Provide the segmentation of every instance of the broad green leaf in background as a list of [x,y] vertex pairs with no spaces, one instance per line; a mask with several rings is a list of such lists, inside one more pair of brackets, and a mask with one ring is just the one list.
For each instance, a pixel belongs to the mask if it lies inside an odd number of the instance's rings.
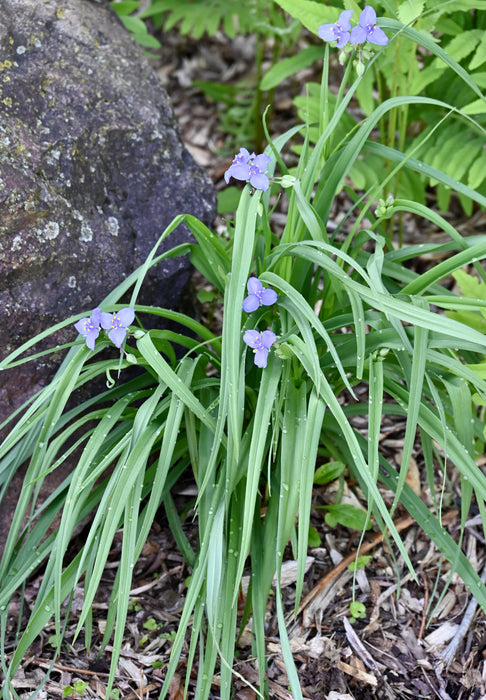
[[331,23],[337,21],[340,13],[339,9],[320,4],[311,0],[275,0],[275,2],[293,17],[297,18],[302,24],[315,35],[320,25],[326,23]]
[[322,58],[323,54],[323,46],[311,46],[290,57],[281,60],[270,68],[264,76],[260,84],[260,90],[269,90],[280,84],[283,80]]
[[348,528],[361,531],[364,529],[369,530],[372,526],[368,519],[368,515],[366,511],[349,504],[322,505],[322,508],[327,511],[325,518],[327,524],[332,528],[339,524]]
[[334,480],[340,476],[344,472],[345,468],[345,464],[337,461],[333,461],[319,466],[316,470],[314,476],[314,484],[324,484]]
[[397,10],[397,17],[405,26],[412,23],[421,17],[425,4],[424,0],[406,0],[400,4]]

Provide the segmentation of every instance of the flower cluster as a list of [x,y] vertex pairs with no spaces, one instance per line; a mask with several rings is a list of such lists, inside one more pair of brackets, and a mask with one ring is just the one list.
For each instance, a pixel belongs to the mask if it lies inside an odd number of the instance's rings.
[[[263,369],[267,366],[267,362],[269,351],[276,339],[276,335],[272,331],[266,330],[261,333],[257,330],[254,329],[245,331],[243,338],[244,342],[254,350],[254,364]],[[251,277],[247,283],[247,287],[249,294],[243,301],[243,310],[248,313],[257,310],[261,305],[268,306],[274,304],[277,300],[277,295],[275,291],[264,287],[259,279],[255,277]]]
[[81,319],[73,325],[81,335],[85,336],[86,344],[90,350],[94,350],[95,342],[99,335],[101,329],[107,331],[109,338],[117,348],[120,348],[126,336],[128,328],[135,318],[135,313],[133,309],[129,308],[125,308],[112,314],[103,312],[99,308],[95,308],[92,312],[91,317],[86,317]]
[[377,45],[384,46],[388,44],[388,38],[384,32],[376,24],[376,12],[372,7],[367,5],[361,13],[359,19],[359,25],[351,28],[350,20],[353,10],[347,10],[342,12],[337,22],[334,23],[321,25],[318,30],[319,35],[324,41],[336,42],[337,48],[342,49],[347,44],[360,45],[366,42]]
[[224,178],[227,184],[231,177],[240,180],[250,182],[252,187],[265,191],[269,188],[269,178],[265,173],[271,160],[269,156],[265,154],[254,155],[256,153],[251,153],[245,148],[240,148],[240,152],[235,156],[231,165],[224,174]]

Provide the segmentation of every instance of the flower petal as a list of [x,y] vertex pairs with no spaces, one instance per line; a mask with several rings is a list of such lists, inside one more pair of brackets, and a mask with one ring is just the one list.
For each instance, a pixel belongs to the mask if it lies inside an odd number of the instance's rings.
[[254,364],[261,368],[265,368],[267,365],[268,352],[269,352],[267,348],[261,348],[256,351],[254,357]]
[[77,321],[74,325],[75,329],[81,334],[86,335],[86,329],[87,323],[88,325],[90,321],[90,317],[85,317]]
[[252,161],[252,165],[256,167],[263,172],[266,171],[271,160],[271,158],[266,154],[260,154],[255,156]]
[[99,326],[101,322],[101,313],[102,313],[100,308],[96,307],[92,312],[91,317],[92,322],[96,325]]
[[341,34],[338,41],[336,45],[337,48],[344,48],[344,47],[349,41],[350,37],[350,33],[351,32],[347,31]]
[[135,317],[135,313],[134,309],[130,308],[125,308],[115,313],[117,317],[121,323],[124,327],[128,327],[133,321]]
[[261,337],[259,332],[255,330],[248,330],[244,333],[243,340],[249,347],[255,348],[260,346],[261,342]]
[[101,316],[100,323],[103,329],[108,330],[112,328],[113,324],[114,317],[113,314],[105,312],[101,312]]
[[235,160],[238,159],[238,162],[243,163],[248,163],[251,157],[252,157],[247,149],[243,147],[241,147],[239,153],[235,156]]
[[233,163],[224,174],[224,179],[228,184],[230,177],[240,180],[246,181],[249,177],[249,165],[246,163]]
[[350,21],[350,19],[353,13],[353,10],[346,10],[342,12],[341,13],[338,20],[338,24],[345,32],[349,31],[351,26]]
[[260,280],[256,277],[250,277],[247,283],[247,288],[249,293],[251,294],[255,294],[263,289],[263,286]]
[[108,336],[109,338],[114,344],[117,348],[120,348],[125,338],[126,334],[126,329],[122,327],[118,328],[115,328],[109,331]]
[[250,313],[256,310],[260,306],[260,302],[258,298],[255,294],[251,294],[245,298],[243,302],[242,307],[245,312]]
[[359,24],[365,29],[368,25],[372,26],[376,24],[376,12],[371,6],[367,5],[361,13],[359,19]]
[[251,175],[249,179],[251,185],[256,189],[264,191],[268,190],[269,184],[269,178],[265,174],[261,173],[256,173]]
[[389,40],[384,31],[380,28],[375,26],[367,34],[367,38],[368,42],[376,45],[380,45],[384,46],[388,44]]
[[91,330],[86,336],[86,344],[90,350],[94,350],[95,342],[99,335],[99,329],[95,329]]
[[277,300],[277,293],[272,289],[264,288],[261,294],[261,304],[268,306],[274,304]]
[[350,36],[350,44],[361,44],[366,42],[367,38],[367,34],[364,28],[359,26],[355,26],[352,30]]
[[275,341],[276,339],[276,334],[271,331],[267,330],[261,334],[261,339],[262,343],[267,349],[270,348]]
[[318,29],[318,33],[319,37],[325,41],[329,41],[332,42],[337,40],[337,36],[339,29],[336,24],[322,24]]

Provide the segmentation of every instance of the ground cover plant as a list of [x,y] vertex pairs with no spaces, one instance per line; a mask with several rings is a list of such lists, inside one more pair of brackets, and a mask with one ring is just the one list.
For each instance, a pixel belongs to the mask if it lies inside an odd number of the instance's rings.
[[[369,507],[364,519],[336,503],[332,515],[348,524],[385,531],[416,576],[392,517],[399,502],[412,516],[486,609],[486,589],[460,547],[442,527],[441,483],[454,469],[460,473],[462,530],[474,502],[484,519],[485,476],[474,460],[484,450],[485,338],[480,321],[484,314],[485,236],[464,237],[437,211],[416,200],[389,195],[393,179],[419,172],[484,207],[485,195],[438,169],[432,170],[414,154],[371,140],[392,112],[411,107],[430,111],[435,134],[458,118],[484,137],[484,128],[456,104],[437,97],[395,94],[373,104],[366,117],[343,132],[352,98],[373,86],[370,78],[403,38],[421,45],[452,72],[468,91],[484,102],[478,82],[427,35],[397,19],[378,17],[370,6],[309,18],[322,41],[323,73],[317,94],[318,110],[302,110],[303,122],[268,142],[264,153],[253,153],[250,143],[241,145],[224,178],[245,183],[227,238],[220,238],[193,217],[180,216],[163,232],[149,259],[93,310],[83,310],[60,326],[74,325],[80,335],[69,350],[54,380],[12,417],[12,429],[0,449],[0,473],[4,492],[15,471],[28,460],[28,471],[0,566],[0,622],[4,639],[10,599],[21,591],[32,572],[43,566],[42,584],[13,654],[1,653],[4,676],[3,698],[18,697],[11,681],[28,649],[52,617],[56,626],[56,646],[60,650],[74,590],[85,588],[78,626],[90,650],[93,633],[93,603],[115,535],[123,529],[122,553],[108,609],[103,645],[112,644],[113,654],[107,694],[113,685],[130,599],[132,573],[159,507],[163,504],[172,533],[192,572],[161,695],[165,697],[187,642],[187,690],[193,663],[197,668],[195,698],[209,698],[214,674],[219,670],[221,698],[231,697],[236,637],[251,617],[253,648],[260,669],[256,693],[267,698],[265,612],[269,595],[274,597],[286,670],[294,698],[302,697],[282,610],[280,570],[285,550],[297,560],[296,610],[303,590],[313,484],[319,464],[319,479],[353,478]],[[190,254],[195,267],[213,287],[224,312],[220,334],[184,314],[136,302],[147,271],[164,260],[157,247],[184,220],[197,240],[164,255]],[[393,165],[363,193],[348,189],[352,203],[332,233],[326,226],[337,196],[356,164],[372,150]],[[397,246],[392,223],[401,212],[412,213],[441,230],[447,238],[441,243]],[[198,529],[198,543],[190,542],[171,492],[181,476],[189,475],[198,488],[193,510]],[[387,461],[380,450],[380,429],[384,416],[407,417],[401,467]],[[406,472],[418,434],[433,506],[429,508],[406,484]],[[35,499],[44,476],[71,458],[76,448],[82,453],[74,470],[48,500],[37,507]],[[327,87],[335,41],[344,64],[342,89],[334,96]],[[92,518],[84,547],[68,561],[65,554],[76,527],[89,514]],[[79,389],[106,375],[107,387],[100,395],[66,408]],[[4,359],[0,366],[6,372],[54,330],[50,329]],[[409,263],[425,253],[448,253],[441,263],[420,273]],[[279,197],[288,199],[286,223],[277,236],[271,218]],[[244,571],[250,580],[242,618],[237,606]],[[183,330],[158,330],[149,318],[175,320]],[[297,166],[288,171],[285,155],[292,149],[300,154]],[[460,295],[446,283],[452,273],[460,280]],[[367,434],[356,431],[354,418],[365,418]],[[381,493],[384,487],[395,494],[391,508]],[[362,611],[355,601],[349,615],[358,618]],[[468,265],[472,283],[460,271]]]

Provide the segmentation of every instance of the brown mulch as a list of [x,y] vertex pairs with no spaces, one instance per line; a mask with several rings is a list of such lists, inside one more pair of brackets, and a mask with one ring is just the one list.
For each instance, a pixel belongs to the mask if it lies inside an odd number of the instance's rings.
[[[329,528],[318,506],[332,501],[334,484],[314,487],[312,524],[321,538],[320,546],[309,549],[309,567],[297,618],[293,614],[295,603],[295,565],[290,559],[285,563],[283,596],[291,645],[304,697],[319,700],[438,698],[445,700],[478,700],[486,697],[486,619],[483,611],[477,611],[449,667],[440,658],[459,627],[472,597],[456,574],[449,582],[450,568],[410,516],[398,511],[395,520],[417,574],[416,581],[379,532],[369,532],[358,554],[370,554],[370,562],[354,578],[348,567],[356,555],[360,535],[345,528]],[[123,700],[141,700],[158,697],[184,601],[189,569],[176,548],[162,512],[151,533],[134,573],[130,610],[115,686]],[[218,129],[221,107],[210,102],[192,83],[193,79],[237,82],[252,76],[252,50],[247,38],[230,42],[221,35],[196,42],[173,33],[164,36],[162,59],[153,65],[171,96],[185,142],[196,161],[206,168],[219,190],[223,185],[222,175],[229,164],[234,147]],[[114,543],[94,608],[92,649],[87,653],[82,636],[74,641],[77,614],[82,604],[82,589],[75,596],[62,651],[37,698],[61,698],[65,688],[78,680],[88,683],[83,693],[74,697],[105,699],[110,660],[110,647],[98,658],[97,653],[104,631],[109,595],[119,561],[121,538]],[[52,662],[51,628],[33,645],[13,681],[19,698],[28,698],[41,683]],[[278,637],[275,604],[270,596],[266,621],[270,698],[286,700],[292,699]],[[240,637],[234,700],[252,700],[257,697],[249,685],[258,682],[258,672],[251,651],[251,636],[246,629]],[[479,572],[484,565],[484,539],[480,522],[469,522],[463,544],[468,557]],[[381,445],[388,458],[399,463],[405,424],[384,424]],[[272,130],[279,134],[289,127],[291,95],[284,90],[277,91]],[[419,444],[409,471],[409,483],[428,505],[433,501],[426,489]],[[172,700],[183,699],[188,647],[184,650],[168,696]],[[22,612],[19,599],[12,606],[9,619],[10,643],[6,648],[7,658],[13,652],[17,621]],[[458,513],[452,498],[442,521],[453,537],[458,531]],[[366,617],[349,624],[349,607],[355,591],[355,599],[365,604]],[[364,507],[364,500],[355,484],[349,482],[342,499]],[[27,607],[35,598],[41,580],[31,580],[22,598]],[[190,510],[185,525],[189,538],[196,536]],[[187,492],[173,494],[179,504],[187,502]],[[213,677],[213,698],[218,698],[218,676]],[[410,220],[409,228],[414,236],[419,228]],[[190,684],[189,697],[194,698],[195,683]],[[79,542],[72,542],[73,552],[82,542],[82,532]],[[392,505],[392,494],[383,493]]]

